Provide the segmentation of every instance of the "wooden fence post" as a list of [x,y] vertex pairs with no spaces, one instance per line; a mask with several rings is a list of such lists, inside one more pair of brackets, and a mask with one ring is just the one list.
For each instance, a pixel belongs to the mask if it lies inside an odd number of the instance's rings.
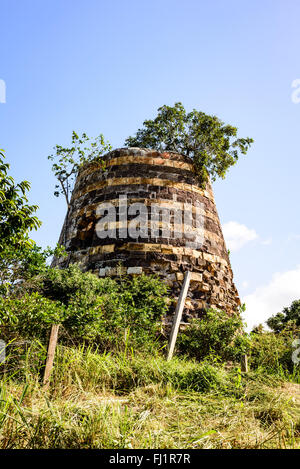
[[52,371],[56,348],[58,336],[59,325],[52,325],[51,330],[48,348],[47,358],[45,368],[43,383],[44,388],[47,389],[49,385],[51,372]]
[[191,276],[191,272],[186,271],[183,284],[177,304],[174,317],[168,346],[168,350],[167,359],[168,361],[172,358],[174,351],[175,346],[179,328],[181,320],[185,302],[190,282]]
[[247,374],[248,370],[248,358],[246,354],[244,354],[243,356],[242,354],[241,361],[241,370],[242,372],[246,372]]

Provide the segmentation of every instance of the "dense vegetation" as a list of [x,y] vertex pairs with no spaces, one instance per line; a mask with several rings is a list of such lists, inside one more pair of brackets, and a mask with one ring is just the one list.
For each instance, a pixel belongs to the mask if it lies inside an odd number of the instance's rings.
[[91,347],[66,347],[62,344],[58,347],[50,391],[43,391],[39,381],[40,372],[46,356],[46,349],[34,340],[26,349],[19,350],[15,359],[14,376],[5,374],[0,383],[0,448],[162,448],[243,448],[300,448],[299,385],[288,382],[262,369],[242,374],[238,365],[227,367],[210,359],[199,362],[177,357],[168,363],[163,356],[130,349],[115,353],[101,353]]
[[[300,447],[300,417],[299,386],[300,378],[299,369],[291,360],[291,343],[300,330],[292,323],[279,333],[262,331],[261,327],[252,334],[245,334],[239,317],[230,317],[219,311],[209,310],[204,318],[179,334],[176,356],[168,363],[165,358],[166,336],[161,329],[161,318],[165,313],[169,302],[166,286],[155,277],[140,276],[115,280],[97,278],[89,273],[82,273],[76,264],[64,270],[53,269],[44,264],[40,270],[12,289],[9,295],[2,295],[0,303],[0,335],[8,342],[6,360],[0,366],[0,448],[279,448]],[[49,391],[44,390],[41,383],[47,352],[47,342],[51,325],[54,321],[62,326]],[[247,374],[241,372],[240,357],[245,352],[249,354],[250,370]]]
[[126,337],[126,344],[135,347],[152,347],[161,328],[162,319],[166,312],[168,303],[167,286],[155,277],[139,276],[131,278],[124,277],[117,281],[109,278],[101,279],[90,273],[82,273],[78,266],[72,265],[66,269],[50,268],[45,265],[39,274],[33,276],[14,289],[9,296],[0,298],[0,322],[2,329],[2,337],[8,341],[17,336],[27,339],[36,338],[47,344],[49,332],[49,325],[54,324],[61,324],[61,336],[65,344],[86,343],[93,343],[103,350],[119,350]]
[[[9,167],[1,153],[0,227],[2,236],[0,251],[0,338],[6,342],[6,360],[0,360],[0,448],[265,448],[272,447],[291,448],[300,446],[299,364],[292,360],[293,342],[299,335],[299,301],[267,321],[274,331],[266,331],[260,326],[250,334],[245,333],[243,323],[238,315],[229,317],[224,312],[211,310],[179,334],[175,358],[169,362],[164,359],[169,330],[161,322],[174,298],[168,298],[167,286],[156,276],[121,277],[117,279],[100,279],[90,273],[83,273],[76,264],[62,270],[49,267],[48,258],[54,255],[64,256],[64,248],[42,250],[29,239],[29,230],[38,227],[40,222],[35,216],[36,206],[28,206],[26,194],[30,184],[16,184],[8,174]],[[49,390],[42,387],[42,379],[51,324],[60,324],[59,342]],[[243,374],[240,365],[241,355],[249,355],[250,371]]]

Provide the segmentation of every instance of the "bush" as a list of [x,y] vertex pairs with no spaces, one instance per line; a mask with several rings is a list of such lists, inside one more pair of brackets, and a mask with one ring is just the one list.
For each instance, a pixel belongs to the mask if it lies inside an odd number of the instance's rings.
[[64,337],[64,343],[72,343],[80,341],[88,341],[99,345],[102,349],[129,346],[150,346],[156,339],[157,334],[161,326],[161,320],[167,309],[167,286],[156,277],[143,275],[131,278],[124,277],[118,281],[110,278],[100,279],[91,273],[82,273],[78,265],[72,265],[66,269],[48,268],[43,270],[39,275],[32,278],[20,288],[18,295],[0,299],[0,323],[2,328],[26,338],[37,338],[46,341],[50,328],[50,324],[57,323],[62,324],[61,333]]
[[54,255],[63,257],[66,255],[64,247],[57,245],[53,250],[49,247],[43,249],[35,244],[27,244],[19,246],[14,246],[10,245],[5,247],[0,254],[0,295],[4,296],[8,296],[20,288],[23,282],[37,275],[47,269],[47,260]]
[[19,298],[13,297],[4,298],[0,296],[0,325],[2,333],[1,337],[9,340],[14,336],[19,335],[24,338],[33,338],[42,339],[47,335],[51,324],[56,324],[64,321],[65,309],[61,303],[46,298],[37,293],[26,293]]
[[249,338],[243,332],[243,323],[240,317],[236,315],[230,316],[219,310],[209,309],[203,318],[193,320],[190,326],[183,332],[179,334],[177,346],[179,351],[198,360],[202,360],[206,357],[213,355],[221,360],[239,360],[242,354],[246,353],[249,347]]
[[283,377],[288,377],[289,374],[295,373],[299,375],[299,364],[298,367],[293,363],[292,358],[293,349],[292,344],[294,340],[300,333],[300,328],[293,325],[290,325],[278,333],[260,331],[260,333],[251,333],[251,340],[250,363],[251,368],[257,369],[261,368],[265,370],[269,373],[276,374]]

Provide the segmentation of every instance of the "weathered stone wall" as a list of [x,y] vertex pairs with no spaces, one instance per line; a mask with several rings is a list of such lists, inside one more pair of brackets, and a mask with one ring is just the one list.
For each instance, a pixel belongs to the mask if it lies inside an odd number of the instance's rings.
[[[92,271],[100,276],[115,275],[122,270],[130,274],[147,273],[157,273],[167,282],[175,297],[179,294],[185,270],[193,271],[196,275],[197,281],[192,282],[187,299],[184,320],[199,314],[209,306],[226,310],[229,314],[236,310],[240,302],[233,280],[233,276],[210,183],[203,190],[194,174],[191,160],[181,155],[173,153],[164,153],[138,148],[123,148],[112,151],[105,156],[105,170],[97,163],[92,163],[84,167],[79,173],[73,193],[70,208],[59,240],[67,249],[69,256],[67,260],[56,262],[63,267],[68,262],[81,262],[84,269]],[[141,237],[134,239],[128,235],[121,239],[99,238],[98,222],[102,219],[97,214],[97,207],[104,203],[111,203],[116,209],[116,219],[113,224],[116,229],[124,227],[119,195],[127,197],[127,206],[136,203],[144,203],[149,209],[155,204],[162,208],[171,210],[170,225],[172,229],[169,236],[165,236],[164,224],[158,223],[159,231],[152,234],[150,215],[148,223],[149,227],[148,237]],[[193,234],[180,236],[177,230],[175,210],[190,210],[190,222]],[[201,231],[202,243],[190,244],[194,234]],[[197,214],[201,213],[202,226],[197,225]]]

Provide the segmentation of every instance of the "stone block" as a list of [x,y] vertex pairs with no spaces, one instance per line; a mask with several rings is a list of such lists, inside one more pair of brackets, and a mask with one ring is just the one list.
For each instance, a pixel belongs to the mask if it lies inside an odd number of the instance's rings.
[[198,273],[192,272],[191,277],[191,281],[200,282],[202,282],[203,278],[201,273]]
[[128,267],[127,270],[127,274],[142,274],[143,271],[142,267]]

